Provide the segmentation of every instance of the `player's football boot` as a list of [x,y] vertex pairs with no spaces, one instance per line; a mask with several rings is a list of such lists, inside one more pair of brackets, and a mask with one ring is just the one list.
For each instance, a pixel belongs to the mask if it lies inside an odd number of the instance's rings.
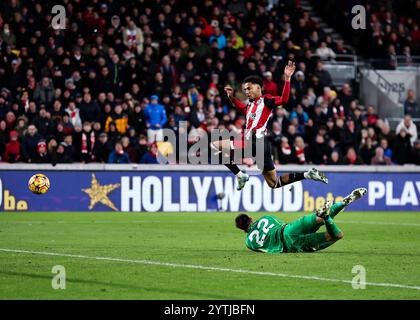
[[310,180],[320,181],[327,184],[328,182],[328,178],[325,176],[326,175],[315,168],[311,168],[313,169],[308,170],[304,175],[306,179],[312,179]]
[[358,188],[354,190],[341,201],[347,206],[355,201],[359,199],[367,194],[367,189],[365,188]]
[[320,208],[315,211],[317,212],[315,212],[317,216],[323,218],[323,219],[327,218],[330,214],[330,209],[332,205],[332,202],[328,201],[326,201],[323,207]]
[[249,175],[248,175],[245,173],[244,172],[241,176],[237,176],[238,186],[237,184],[237,189],[238,191],[242,190],[246,183],[249,179]]

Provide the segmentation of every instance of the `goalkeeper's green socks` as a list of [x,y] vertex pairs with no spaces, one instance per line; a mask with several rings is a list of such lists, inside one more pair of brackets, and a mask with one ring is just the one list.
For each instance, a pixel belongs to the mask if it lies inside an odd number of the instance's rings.
[[344,203],[342,202],[337,202],[333,204],[330,209],[330,215],[333,220],[334,218],[334,217],[346,207]]
[[320,244],[319,242],[318,249],[318,250],[322,250],[330,246],[335,242],[331,241],[324,240],[324,242],[323,240]]
[[334,222],[331,216],[328,216],[325,220],[324,218],[325,225],[328,233],[335,239],[339,237],[339,236],[342,232]]

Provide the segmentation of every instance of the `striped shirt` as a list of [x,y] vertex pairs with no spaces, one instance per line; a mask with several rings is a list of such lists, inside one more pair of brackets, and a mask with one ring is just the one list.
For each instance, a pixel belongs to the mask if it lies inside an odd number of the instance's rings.
[[290,82],[286,81],[284,86],[282,96],[274,96],[267,94],[265,94],[256,99],[245,104],[236,98],[232,96],[230,99],[233,105],[241,112],[246,115],[246,121],[245,138],[248,139],[250,138],[252,133],[255,133],[256,137],[260,138],[266,134],[266,127],[269,120],[272,114],[272,110],[279,106],[288,101],[290,92]]

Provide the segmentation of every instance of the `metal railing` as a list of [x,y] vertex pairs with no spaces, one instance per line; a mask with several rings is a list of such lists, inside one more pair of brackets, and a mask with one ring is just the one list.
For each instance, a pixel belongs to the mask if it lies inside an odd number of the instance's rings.
[[412,56],[408,57],[403,55],[396,55],[392,65],[390,59],[375,59],[377,58],[368,59],[368,63],[376,69],[395,70],[412,70],[420,72],[420,56]]
[[335,86],[340,86],[357,78],[357,66],[359,62],[357,55],[347,54],[337,54],[334,59],[325,60],[321,60],[323,63],[326,70],[330,73]]

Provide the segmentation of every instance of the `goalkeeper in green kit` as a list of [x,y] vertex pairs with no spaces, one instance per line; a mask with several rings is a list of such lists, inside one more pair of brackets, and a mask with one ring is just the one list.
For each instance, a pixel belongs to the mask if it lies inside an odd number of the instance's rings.
[[[240,214],[235,218],[236,227],[246,232],[246,246],[251,250],[259,252],[277,253],[298,252],[312,252],[324,249],[343,238],[343,233],[333,221],[334,217],[347,206],[367,194],[367,189],[363,188],[358,188],[348,195],[343,200],[332,205],[328,202],[314,213],[298,219],[290,223],[284,223],[274,216],[266,215],[254,221],[247,214]],[[327,232],[317,232],[319,228],[325,224]]]

